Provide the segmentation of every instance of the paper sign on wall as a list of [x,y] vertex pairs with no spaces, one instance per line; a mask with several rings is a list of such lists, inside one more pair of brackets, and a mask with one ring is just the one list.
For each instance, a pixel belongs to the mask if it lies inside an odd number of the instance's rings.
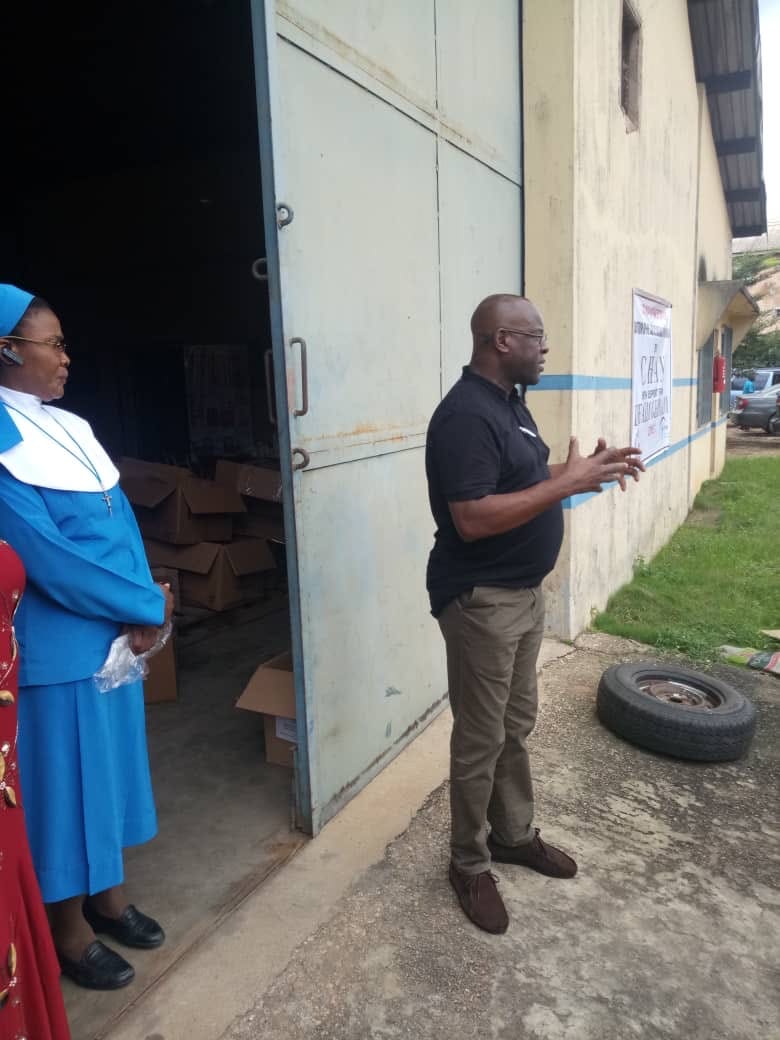
[[670,444],[672,389],[671,323],[672,308],[670,303],[635,290],[633,294],[631,443],[641,450],[641,458],[645,461],[663,451]]

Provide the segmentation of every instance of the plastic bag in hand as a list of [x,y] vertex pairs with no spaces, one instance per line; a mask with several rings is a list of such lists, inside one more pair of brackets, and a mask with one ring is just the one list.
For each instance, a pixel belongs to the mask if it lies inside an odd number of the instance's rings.
[[169,621],[161,629],[157,640],[152,648],[143,654],[137,655],[132,652],[128,634],[122,634],[112,642],[107,659],[94,677],[99,692],[107,692],[143,679],[149,674],[148,660],[164,647],[171,635],[172,626]]

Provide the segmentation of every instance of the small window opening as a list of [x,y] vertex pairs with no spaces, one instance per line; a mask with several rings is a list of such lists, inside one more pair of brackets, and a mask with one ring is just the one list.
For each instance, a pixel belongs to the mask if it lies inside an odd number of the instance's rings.
[[624,0],[622,12],[621,77],[621,106],[630,125],[628,129],[637,129],[639,125],[641,38],[641,28],[639,20],[629,3]]

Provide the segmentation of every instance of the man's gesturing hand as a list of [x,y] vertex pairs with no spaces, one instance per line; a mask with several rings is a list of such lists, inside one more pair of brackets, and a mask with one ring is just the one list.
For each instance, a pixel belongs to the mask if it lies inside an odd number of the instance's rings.
[[590,458],[599,457],[602,462],[626,461],[626,473],[617,480],[622,491],[626,491],[626,483],[625,476],[631,476],[635,482],[639,481],[639,472],[645,472],[645,467],[640,457],[641,449],[633,447],[618,448],[608,447],[605,438],[599,438],[595,450]]
[[606,445],[591,456],[583,457],[580,453],[577,437],[571,437],[568,455],[563,471],[564,475],[571,481],[572,493],[601,492],[602,484],[617,481],[625,488],[625,477],[629,469],[641,464],[634,460],[630,465],[624,452],[633,453],[636,449],[607,449]]

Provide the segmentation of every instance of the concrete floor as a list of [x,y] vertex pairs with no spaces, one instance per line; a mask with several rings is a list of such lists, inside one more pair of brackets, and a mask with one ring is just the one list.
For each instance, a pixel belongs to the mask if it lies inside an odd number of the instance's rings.
[[161,950],[147,953],[118,949],[136,966],[136,982],[118,993],[91,993],[64,982],[63,987],[74,1040],[88,1040],[105,1035],[110,1023],[219,923],[223,916],[299,846],[303,837],[290,833],[291,771],[263,762],[262,716],[235,709],[235,701],[258,663],[289,647],[289,620],[286,598],[277,597],[188,628],[178,636],[179,701],[147,707],[149,749],[159,816],[159,835],[153,842],[126,853],[127,890],[130,899],[162,922],[168,938]]
[[315,840],[304,843],[299,852],[251,893],[212,933],[201,941],[134,1006],[110,1032],[110,1040],[216,1040],[239,1014],[249,1008],[283,971],[291,956],[332,914],[356,877],[382,858],[389,842],[405,831],[426,797],[440,784],[447,771],[450,716],[445,710],[399,755],[326,825]]
[[[464,917],[446,880],[448,815],[446,784],[430,796],[406,833],[390,845],[383,859],[363,873],[285,965],[280,957],[276,981],[266,987],[267,973],[258,972],[256,1003],[224,1033],[224,1040],[385,1040],[443,1040],[492,1037],[513,1040],[777,1040],[780,1036],[777,954],[780,935],[780,831],[776,812],[780,747],[780,682],[736,668],[722,673],[752,697],[760,713],[757,735],[747,758],[737,763],[704,766],[656,756],[614,738],[594,717],[594,696],[600,674],[610,663],[648,654],[634,643],[589,634],[543,672],[540,717],[532,748],[540,827],[546,837],[576,854],[581,872],[571,881],[548,879],[521,868],[496,867],[512,921],[507,935],[494,938],[476,930]],[[273,880],[278,889],[308,857],[312,884],[316,877],[315,853],[327,830]],[[153,1032],[140,1029],[132,1035],[149,1040],[179,1040],[175,1018]],[[229,947],[215,936],[212,957]],[[158,1003],[156,1020],[149,1014],[144,1024],[166,1021]]]

